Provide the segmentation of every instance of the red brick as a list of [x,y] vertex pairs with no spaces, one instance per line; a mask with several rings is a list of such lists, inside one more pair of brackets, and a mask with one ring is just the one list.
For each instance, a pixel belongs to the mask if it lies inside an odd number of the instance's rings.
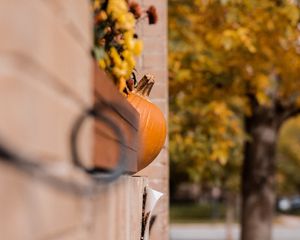
[[82,203],[81,199],[70,193],[59,190],[54,187],[42,182],[37,179],[11,167],[1,163],[0,174],[0,209],[1,213],[4,217],[0,218],[0,225],[1,239],[20,240],[45,239],[45,237],[60,233],[65,232],[80,226],[82,222]]
[[162,99],[152,99],[152,102],[159,107],[162,112],[163,112],[166,119],[167,119],[168,113],[168,104],[167,106],[168,102],[166,100]]
[[140,236],[140,231],[142,212],[142,201],[145,184],[147,183],[144,178],[136,177],[122,177],[119,181],[106,187],[104,187],[102,192],[97,197],[93,199],[94,204],[93,215],[93,227],[91,230],[91,235],[90,239],[96,239],[127,240],[138,240]]
[[[24,62],[14,57],[6,56],[1,55],[0,60],[0,89],[2,102],[0,100],[0,131],[1,137],[20,151],[28,154],[42,160],[49,160],[70,161],[70,155],[69,140],[71,128],[75,120],[82,111],[76,100],[68,96],[63,90],[59,90],[54,86],[49,84],[51,80],[48,74],[40,70],[38,66],[30,63],[30,61]],[[85,126],[80,137],[80,152],[84,159],[88,159],[92,156],[90,151],[92,144],[91,139],[92,133],[89,122]]]
[[151,92],[151,98],[156,99],[166,99],[168,96],[168,89],[166,85],[167,84],[162,84],[156,83],[153,88]]
[[149,179],[149,186],[154,189],[163,193],[166,195],[168,194],[168,179]]
[[166,70],[167,66],[167,61],[166,54],[152,54],[148,53],[150,54],[144,54],[143,57],[143,68],[152,69],[150,70],[156,69],[160,69],[165,68]]
[[144,49],[147,51],[151,52],[152,54],[155,53],[160,53],[164,52],[167,48],[167,42],[166,37],[146,37],[143,39],[144,45]]
[[169,237],[168,228],[161,225],[161,218],[158,217],[157,221],[153,226],[150,236],[150,240],[156,240],[169,239]]
[[146,7],[153,5],[157,8],[158,17],[158,21],[156,24],[152,25],[148,25],[147,22],[144,23],[143,28],[143,36],[150,36],[152,37],[157,36],[166,37],[167,35],[167,16],[166,5],[166,1],[156,1],[154,2],[150,0],[150,1],[145,2],[142,4]]
[[143,68],[140,74],[141,75],[145,74],[150,73],[155,77],[155,83],[154,87],[158,84],[165,84],[167,85],[163,87],[167,90],[168,90],[168,75],[167,70],[165,66],[161,66],[163,67],[155,69],[147,68]]
[[157,7],[159,9],[166,9],[167,5],[167,1],[165,0],[142,0],[143,5],[146,6],[153,5]]
[[[168,168],[168,152],[166,147],[164,147],[161,151],[159,155],[157,157],[154,163],[156,165],[163,167],[165,170],[166,173],[166,168]],[[167,138],[166,141],[167,143]]]
[[[61,159],[69,161],[68,134],[75,117],[79,114],[81,107],[91,105],[92,97],[90,45],[92,41],[90,22],[89,0],[74,5],[73,0],[30,0],[26,1],[6,0],[0,6],[0,31],[6,33],[1,40],[0,76],[2,103],[6,116],[2,112],[0,120],[0,130],[14,145],[24,151],[50,160]],[[30,180],[18,173],[14,173],[1,166],[0,171],[2,190],[0,194],[0,200],[9,202],[2,205],[1,213],[10,217],[5,219],[0,228],[6,228],[0,233],[5,233],[5,239],[43,239],[48,240],[52,239],[67,240],[74,238],[89,239],[132,240],[139,239],[140,231],[142,196],[146,180],[142,178],[122,177],[117,183],[102,187],[102,192],[92,198],[78,199],[44,186],[38,182]],[[158,24],[149,27],[145,22],[139,27],[140,37],[145,39],[145,49],[143,57],[139,60],[140,72],[150,71],[158,75],[157,88],[153,89],[152,100],[164,111],[166,118],[168,110],[167,89],[167,21],[166,0],[142,0],[144,7],[153,4],[158,8],[159,20]],[[152,230],[151,240],[168,240],[168,154],[165,148],[149,168],[145,170],[150,182],[150,186],[165,193],[154,212],[159,217]],[[91,158],[91,142],[90,129],[91,121],[86,126],[80,138],[80,151],[87,161]],[[63,171],[69,164],[57,161],[58,170]],[[5,227],[12,222],[18,227],[18,231]],[[59,210],[59,219],[56,215]]]
[[[168,80],[167,57],[167,0],[141,0],[144,7],[151,5],[157,6],[159,22],[155,25],[149,25],[145,22],[142,26],[142,35],[139,36],[144,40],[144,50],[139,65],[140,76],[146,73],[152,73],[156,78],[156,83],[150,96],[152,100],[164,113],[166,118],[168,118]],[[154,212],[157,216],[157,221],[154,225],[150,236],[150,240],[165,240],[169,239],[168,222],[168,178],[169,174],[168,165],[168,155],[167,151],[168,139],[166,139],[166,146],[155,160],[139,174],[142,174],[149,177],[149,185],[154,189],[162,191],[164,195],[158,204]]]
[[60,84],[69,91],[77,95],[78,98],[85,102],[89,102],[90,98],[92,69],[90,53],[89,49],[84,49],[64,27],[61,21],[51,12],[46,8],[43,1],[33,0],[24,1],[12,0],[6,0],[0,4],[0,32],[5,33],[1,39],[0,52],[13,53],[25,59],[25,61],[32,61],[49,74],[54,76],[53,80]]
[[151,176],[151,178],[164,179],[165,177],[165,167],[163,166],[155,165],[153,161],[151,164],[142,170],[137,173],[138,176]]
[[58,232],[52,235],[46,236],[45,236],[41,239],[46,240],[66,240],[83,239],[89,239],[89,233],[82,227],[78,227],[76,228],[72,228],[62,232]]
[[155,25],[150,25],[144,26],[143,30],[143,34],[144,36],[153,37],[161,37],[166,36],[167,32],[167,28],[166,25],[160,23]]
[[73,0],[45,0],[45,7],[52,11],[53,15],[55,15],[61,23],[67,29],[68,29],[76,41],[77,41],[81,44],[86,48],[86,47],[90,48],[93,41],[93,35],[92,30],[93,32],[92,21],[92,13],[91,8],[90,1],[78,1],[75,5]]

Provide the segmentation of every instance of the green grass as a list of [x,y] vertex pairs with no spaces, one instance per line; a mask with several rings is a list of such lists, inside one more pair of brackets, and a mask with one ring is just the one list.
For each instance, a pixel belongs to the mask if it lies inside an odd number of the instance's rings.
[[280,212],[277,214],[281,214],[293,216],[300,216],[300,209],[296,209],[298,210],[293,210],[286,212]]
[[223,205],[221,204],[214,205],[210,203],[203,203],[199,204],[191,203],[185,203],[183,204],[171,204],[170,207],[170,221],[173,223],[182,223],[186,222],[186,223],[209,222],[223,222],[225,217],[225,209]]
[[[225,207],[222,203],[215,206],[211,203],[203,203],[199,204],[193,203],[171,203],[170,208],[170,219],[171,223],[223,223],[225,220]],[[287,213],[284,214],[289,215],[300,216],[300,210],[295,210]],[[278,216],[282,215],[282,213],[277,213]]]

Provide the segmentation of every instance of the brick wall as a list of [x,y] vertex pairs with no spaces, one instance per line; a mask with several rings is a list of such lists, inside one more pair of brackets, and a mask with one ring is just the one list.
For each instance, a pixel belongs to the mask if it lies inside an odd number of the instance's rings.
[[[158,105],[165,115],[166,119],[168,119],[168,84],[167,61],[167,0],[139,0],[145,8],[146,7],[153,5],[158,9],[158,23],[154,25],[149,25],[145,22],[138,26],[139,36],[144,40],[144,51],[139,63],[138,72],[139,70],[139,77],[146,73],[150,73],[154,74],[156,81],[150,96],[153,102]],[[149,185],[156,190],[163,192],[164,195],[158,204],[154,212],[157,218],[150,236],[150,240],[164,240],[169,239],[168,233],[169,211],[168,213],[169,203],[169,197],[168,193],[169,181],[168,171],[169,167],[168,159],[167,140],[166,145],[155,161],[154,161],[147,167],[138,174],[141,176],[147,176],[149,179]]]
[[[72,0],[3,0],[0,4],[0,30],[1,34],[0,59],[0,142],[3,140],[19,152],[31,157],[48,166],[51,171],[69,181],[77,181],[83,179],[82,174],[73,170],[69,148],[69,136],[71,126],[84,107],[91,105],[93,100],[93,66],[90,54],[92,39],[92,24],[90,12],[89,0],[76,1]],[[165,194],[154,213],[157,217],[150,239],[168,239],[168,155],[165,148],[155,161],[141,173],[141,177],[124,176],[111,185],[103,185],[99,193],[91,195],[79,195],[60,189],[41,181],[37,174],[29,174],[1,161],[0,166],[0,239],[19,240],[63,240],[76,239],[139,240],[143,190],[148,181],[151,187]],[[145,7],[153,3],[159,10],[159,24],[151,26],[144,24],[140,26],[141,37],[145,43],[145,51],[139,62],[140,73],[152,72],[158,80],[152,94],[152,99],[163,111],[167,118],[167,86],[166,9],[167,1],[157,0],[152,1],[143,0]],[[92,159],[93,131],[92,120],[84,128],[80,138],[80,151],[84,159]]]

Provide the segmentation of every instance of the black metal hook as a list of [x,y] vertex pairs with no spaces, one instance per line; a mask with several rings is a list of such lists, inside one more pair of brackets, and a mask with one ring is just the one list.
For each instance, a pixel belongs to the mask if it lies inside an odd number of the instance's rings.
[[[89,174],[94,180],[99,181],[110,182],[115,180],[119,177],[125,172],[126,162],[127,161],[125,149],[121,146],[126,146],[124,135],[120,129],[113,121],[103,114],[103,109],[106,105],[101,103],[97,103],[94,108],[86,110],[75,122],[72,129],[71,133],[70,146],[71,150],[72,158],[74,165],[82,169]],[[78,142],[80,130],[84,122],[88,117],[94,117],[96,120],[101,121],[111,128],[117,137],[120,144],[120,151],[119,155],[118,164],[113,170],[109,171],[105,171],[102,169],[96,168],[88,168],[83,165],[78,151]]]
[[[102,190],[97,188],[97,184],[87,184],[83,185],[77,182],[74,182],[54,175],[49,170],[47,165],[40,163],[41,161],[25,155],[21,153],[7,144],[0,137],[0,161],[7,163],[14,167],[23,171],[32,177],[37,177],[42,181],[58,189],[80,195],[91,195],[96,194]],[[121,145],[125,145],[125,139],[121,131],[115,123],[107,117],[102,114],[102,109],[100,105],[98,105],[93,108],[84,111],[76,120],[72,128],[71,133],[70,144],[73,163],[78,167],[84,170],[93,181],[94,183],[103,182],[107,183],[115,180],[125,172],[126,156],[125,151],[121,146],[118,165],[113,171],[107,172],[96,168],[88,169],[84,167],[80,159],[77,148],[79,133],[84,121],[89,117],[93,117],[99,121],[101,121],[108,125],[115,133]]]

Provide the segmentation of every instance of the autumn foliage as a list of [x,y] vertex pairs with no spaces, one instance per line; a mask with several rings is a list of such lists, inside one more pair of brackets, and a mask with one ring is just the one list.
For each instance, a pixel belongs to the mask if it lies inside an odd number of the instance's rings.
[[251,116],[256,109],[276,107],[287,108],[291,111],[296,110],[300,105],[300,82],[298,78],[300,70],[300,52],[298,23],[299,19],[299,7],[289,1],[257,1],[253,0],[237,1],[232,0],[222,1],[171,0],[169,12],[169,27],[170,45],[169,64],[170,68],[171,120],[171,144],[172,160],[176,162],[183,161],[192,162],[190,172],[197,175],[202,164],[207,160],[218,161],[223,164],[232,158],[235,150],[247,136],[244,132],[241,119],[245,116]]
[[214,163],[230,165],[241,157],[243,161],[241,186],[242,193],[241,240],[271,240],[271,225],[275,203],[276,146],[280,128],[286,120],[300,113],[300,83],[299,79],[300,65],[300,12],[298,0],[184,0],[169,0],[169,22],[170,52],[169,56],[170,76],[170,141],[171,165],[176,173],[198,180],[204,176]]

